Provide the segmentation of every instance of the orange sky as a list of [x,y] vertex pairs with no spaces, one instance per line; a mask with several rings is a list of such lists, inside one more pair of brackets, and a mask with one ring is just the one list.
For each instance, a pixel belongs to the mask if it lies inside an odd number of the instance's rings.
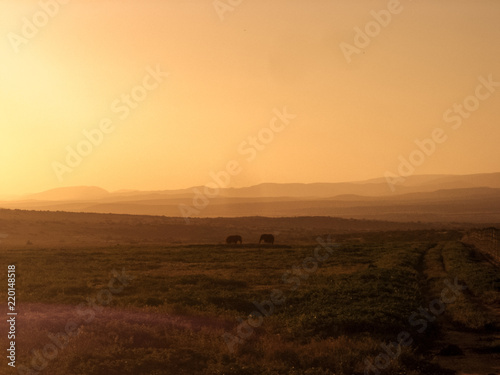
[[[499,171],[500,149],[500,86],[482,87],[479,92],[482,99],[465,102],[473,110],[458,119],[453,111],[445,122],[442,115],[475,94],[481,78],[500,82],[500,2],[495,0],[470,1],[458,0],[379,1],[301,0],[247,0],[233,6],[238,0],[167,0],[162,1],[102,0],[41,1],[3,0],[0,4],[0,130],[0,170],[2,177],[0,194],[20,194],[64,186],[95,185],[108,189],[171,189],[203,184],[210,181],[210,172],[222,171],[230,160],[237,160],[242,170],[231,179],[231,186],[245,186],[265,182],[333,182],[383,177],[387,171],[397,173],[401,156],[407,159],[416,148],[415,140],[430,137],[435,128],[442,128],[448,138],[419,164],[414,174],[443,173],[461,174]],[[82,132],[96,129],[109,118],[108,133],[72,168],[66,162],[68,146],[75,150],[86,139]],[[293,117],[277,131],[269,131],[270,121],[285,108]],[[368,23],[372,28],[368,46],[355,47],[355,27],[364,30]],[[396,9],[385,26],[374,26],[374,12],[386,15],[391,6]],[[123,95],[134,93],[142,102],[129,101],[133,107],[125,117]],[[268,143],[250,147],[249,136],[273,137]],[[340,43],[347,43],[359,50],[346,58]],[[166,73],[153,80],[151,69]]]

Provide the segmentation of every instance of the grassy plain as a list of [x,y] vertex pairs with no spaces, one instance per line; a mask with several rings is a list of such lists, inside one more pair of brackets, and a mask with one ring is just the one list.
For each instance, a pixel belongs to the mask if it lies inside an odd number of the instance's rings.
[[[336,236],[328,252],[316,242],[301,245],[287,244],[273,246],[181,245],[120,245],[74,249],[38,247],[1,251],[0,264],[16,264],[18,321],[17,360],[19,373],[43,373],[55,375],[174,374],[362,374],[384,351],[380,344],[397,341],[398,333],[407,332],[412,340],[384,369],[377,369],[386,374],[444,374],[453,372],[440,368],[436,356],[443,333],[444,322],[453,322],[457,327],[478,333],[498,332],[499,327],[494,315],[484,313],[484,301],[499,303],[498,270],[470,248],[457,241],[458,232],[407,231]],[[421,332],[408,319],[440,294],[445,278],[453,281],[455,276],[469,287]],[[491,340],[483,345],[486,353],[497,350],[499,343]],[[265,317],[259,318],[257,305],[262,307]],[[2,365],[1,373],[16,373]],[[280,303],[265,304],[277,296]]]

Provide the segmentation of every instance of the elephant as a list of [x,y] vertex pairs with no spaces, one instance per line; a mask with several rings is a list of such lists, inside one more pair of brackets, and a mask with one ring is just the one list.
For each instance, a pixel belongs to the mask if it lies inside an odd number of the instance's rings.
[[259,245],[261,242],[273,244],[274,242],[274,235],[270,234],[262,234],[259,241]]
[[226,243],[229,244],[235,244],[239,243],[242,244],[242,237],[239,235],[231,235],[226,238]]

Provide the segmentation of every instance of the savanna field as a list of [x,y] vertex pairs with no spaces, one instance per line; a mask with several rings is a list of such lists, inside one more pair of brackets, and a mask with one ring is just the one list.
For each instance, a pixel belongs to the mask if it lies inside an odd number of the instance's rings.
[[500,375],[500,47],[500,0],[317,0],[313,1],[267,0],[0,0],[0,174],[0,375]]
[[[483,374],[500,372],[500,340],[499,336],[500,276],[498,268],[474,248],[461,242],[462,232],[455,230],[430,230],[376,231],[347,234],[319,234],[295,243],[277,240],[275,245],[172,244],[123,243],[104,246],[56,247],[31,244],[13,249],[3,248],[0,254],[1,264],[15,264],[17,300],[16,370],[0,365],[1,374],[101,375],[146,374],[337,374],[450,374],[464,368]],[[2,288],[2,300],[7,301],[7,288]],[[7,332],[7,325],[2,321],[1,330]],[[4,272],[1,281],[8,284]]]

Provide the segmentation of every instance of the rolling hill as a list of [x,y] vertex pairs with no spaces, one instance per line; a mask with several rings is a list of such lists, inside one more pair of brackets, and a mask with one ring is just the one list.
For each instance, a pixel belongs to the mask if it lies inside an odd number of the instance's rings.
[[56,211],[109,213],[147,215],[183,216],[185,212],[194,217],[279,216],[334,216],[346,218],[391,220],[396,221],[419,221],[500,222],[500,173],[491,174],[411,176],[392,193],[384,179],[341,183],[285,184],[267,183],[248,187],[221,189],[216,197],[201,196],[205,188],[196,186],[190,189],[155,191],[126,191],[110,192],[97,187],[72,187],[55,189],[26,196],[21,199],[0,202],[2,208]]

